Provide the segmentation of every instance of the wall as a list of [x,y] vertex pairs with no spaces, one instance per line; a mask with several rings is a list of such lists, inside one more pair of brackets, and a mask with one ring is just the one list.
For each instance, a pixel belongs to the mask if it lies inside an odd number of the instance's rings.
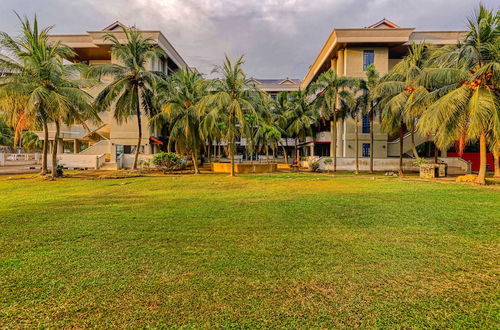
[[[457,157],[440,157],[439,159],[448,164],[448,173],[454,175],[462,175],[470,172],[470,167],[469,163]],[[374,170],[382,172],[391,171],[397,172],[399,168],[399,158],[374,158]],[[337,158],[337,170],[342,171],[355,171],[355,158]],[[410,172],[419,172],[419,167],[414,164],[415,160],[410,158],[403,158],[403,170]],[[363,158],[359,157],[359,167],[360,171],[369,171],[369,158]],[[325,157],[315,157],[312,159],[320,161],[320,170],[333,170],[333,164],[325,165],[324,162]],[[301,166],[309,168],[308,161],[301,161]]]

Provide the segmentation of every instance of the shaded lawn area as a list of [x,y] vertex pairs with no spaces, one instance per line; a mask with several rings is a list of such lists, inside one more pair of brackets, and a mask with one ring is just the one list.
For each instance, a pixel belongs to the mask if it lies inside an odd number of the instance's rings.
[[10,180],[0,176],[0,327],[150,327],[173,326],[216,327],[462,327],[493,328],[500,325],[499,254],[500,190],[452,184],[438,184],[300,174],[270,175],[242,176],[232,179],[224,175],[144,177],[113,180],[62,179],[55,182],[32,179]]

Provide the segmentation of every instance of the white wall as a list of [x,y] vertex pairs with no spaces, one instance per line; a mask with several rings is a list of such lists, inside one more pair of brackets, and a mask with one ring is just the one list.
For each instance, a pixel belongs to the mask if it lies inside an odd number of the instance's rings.
[[[448,174],[463,174],[470,173],[470,164],[466,161],[457,157],[439,157],[439,160],[443,161],[448,164]],[[374,171],[378,171],[382,172],[389,171],[398,171],[399,167],[399,158],[374,158]],[[355,171],[355,158],[337,158],[337,170],[342,171]],[[410,158],[403,158],[403,170],[410,172],[419,172],[419,167],[414,164],[415,160]],[[309,157],[309,159],[314,158],[314,160],[318,160],[320,164],[320,170],[333,170],[333,164],[328,164],[328,168],[324,163],[324,159],[329,157]],[[359,167],[360,171],[369,171],[369,158],[359,158]],[[308,161],[301,161],[301,166],[308,168]]]

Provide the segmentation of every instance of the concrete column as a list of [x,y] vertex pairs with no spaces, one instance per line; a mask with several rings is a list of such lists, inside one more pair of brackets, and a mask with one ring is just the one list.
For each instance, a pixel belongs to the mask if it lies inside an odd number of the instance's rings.
[[5,153],[0,153],[0,166],[5,166]]
[[310,146],[310,156],[315,156],[314,153],[314,144],[313,142]]
[[73,148],[74,146],[74,154],[78,154],[80,151],[80,141],[76,139],[75,139],[73,143],[74,144]]
[[337,54],[336,71],[339,76],[344,76],[344,51],[345,50],[342,49],[338,50]]
[[57,145],[57,153],[60,154],[64,153],[64,147],[63,143],[64,143],[63,139],[59,139]]

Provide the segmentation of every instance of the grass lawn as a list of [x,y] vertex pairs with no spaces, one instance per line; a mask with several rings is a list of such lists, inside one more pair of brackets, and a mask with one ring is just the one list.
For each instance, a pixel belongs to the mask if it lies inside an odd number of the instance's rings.
[[441,183],[405,182],[397,179],[375,180],[363,178],[300,174],[242,176],[232,179],[224,175],[142,177],[110,180],[63,179],[53,182],[30,178],[0,179],[0,328],[29,327],[217,327],[369,327],[498,328],[500,324],[500,189]]

